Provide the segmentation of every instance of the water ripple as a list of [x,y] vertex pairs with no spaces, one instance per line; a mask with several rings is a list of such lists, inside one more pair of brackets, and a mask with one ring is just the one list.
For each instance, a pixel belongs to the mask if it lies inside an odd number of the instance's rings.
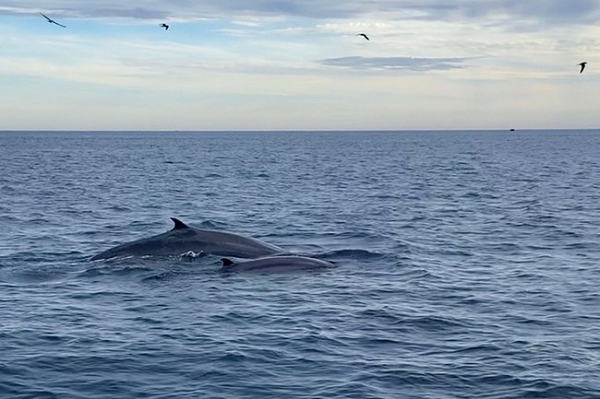
[[[600,196],[598,188],[600,142],[597,131],[523,132],[222,132],[218,133],[82,132],[0,132],[0,223],[0,308],[3,322],[0,326],[0,394],[12,398],[316,398],[596,398],[600,392],[599,283]],[[124,258],[91,263],[88,257],[119,243],[169,230],[172,216],[200,227],[231,231],[269,241],[292,252],[334,261],[336,267],[321,273],[267,274],[219,274],[219,257]]]

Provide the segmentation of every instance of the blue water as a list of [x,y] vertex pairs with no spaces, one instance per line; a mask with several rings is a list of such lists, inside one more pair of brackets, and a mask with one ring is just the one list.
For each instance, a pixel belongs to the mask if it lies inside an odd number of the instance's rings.
[[[600,131],[453,132],[227,132],[213,133],[169,132],[0,132],[0,398],[600,398]],[[219,272],[219,257],[125,260],[114,262],[89,262],[89,257],[115,245],[170,230],[172,215],[192,225],[221,229],[265,240],[293,252],[311,254],[335,262],[334,269],[314,272],[230,274]]]

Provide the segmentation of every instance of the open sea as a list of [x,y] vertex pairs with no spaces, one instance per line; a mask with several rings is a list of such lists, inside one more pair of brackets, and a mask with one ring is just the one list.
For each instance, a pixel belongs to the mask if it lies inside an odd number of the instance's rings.
[[[600,130],[577,131],[294,132],[0,132],[0,398],[112,399],[116,398],[562,398],[600,398]],[[263,240],[295,253],[309,254],[336,264],[328,270],[281,273],[222,273],[218,256],[89,261],[90,257],[115,245],[171,230],[173,216],[193,226],[229,231]]]

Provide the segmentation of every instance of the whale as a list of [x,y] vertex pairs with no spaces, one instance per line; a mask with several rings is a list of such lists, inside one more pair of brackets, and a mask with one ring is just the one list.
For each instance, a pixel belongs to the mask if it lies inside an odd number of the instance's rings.
[[283,249],[271,244],[247,237],[228,232],[202,229],[191,227],[176,218],[171,218],[175,226],[169,231],[161,234],[119,245],[93,256],[90,261],[119,257],[142,256],[174,256],[192,253],[196,255],[203,254],[209,254],[226,257],[247,258],[257,258],[286,252]]
[[226,257],[220,259],[222,263],[221,271],[232,272],[286,272],[302,270],[311,270],[328,268],[334,265],[332,263],[322,260],[304,256],[288,255],[281,255],[277,256],[269,256],[246,260],[231,259]]

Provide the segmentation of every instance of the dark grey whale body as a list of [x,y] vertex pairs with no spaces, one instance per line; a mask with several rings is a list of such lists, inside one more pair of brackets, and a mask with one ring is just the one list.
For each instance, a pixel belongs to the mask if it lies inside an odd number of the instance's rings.
[[222,271],[249,272],[285,272],[303,270],[324,269],[332,266],[331,263],[318,259],[302,256],[283,255],[279,256],[270,256],[240,261],[234,260],[227,258],[222,258]]
[[226,232],[193,228],[175,218],[171,218],[175,224],[173,229],[165,233],[123,244],[103,252],[91,258],[91,260],[97,260],[117,257],[155,255],[153,256],[180,255],[189,252],[211,254],[221,256],[228,256],[242,258],[255,258],[284,253],[284,250],[276,246],[255,239]]

